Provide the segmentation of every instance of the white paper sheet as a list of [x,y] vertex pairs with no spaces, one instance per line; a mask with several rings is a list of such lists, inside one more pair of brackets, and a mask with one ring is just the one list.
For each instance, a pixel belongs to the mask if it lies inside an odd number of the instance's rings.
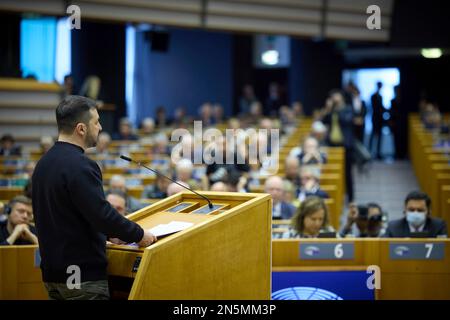
[[193,225],[193,223],[180,221],[171,221],[170,223],[166,224],[161,224],[154,227],[148,230],[150,232],[156,236],[157,237],[174,233],[181,231]]

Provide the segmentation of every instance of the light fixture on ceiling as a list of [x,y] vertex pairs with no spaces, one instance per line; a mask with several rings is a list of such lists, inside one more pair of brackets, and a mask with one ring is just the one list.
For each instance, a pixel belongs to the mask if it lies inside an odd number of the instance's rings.
[[270,50],[267,50],[261,54],[261,58],[262,62],[266,65],[275,65],[279,63],[279,53],[278,51],[273,49],[268,49]]
[[442,55],[442,50],[439,48],[424,48],[422,49],[421,50],[421,55],[425,58],[433,59],[440,58]]

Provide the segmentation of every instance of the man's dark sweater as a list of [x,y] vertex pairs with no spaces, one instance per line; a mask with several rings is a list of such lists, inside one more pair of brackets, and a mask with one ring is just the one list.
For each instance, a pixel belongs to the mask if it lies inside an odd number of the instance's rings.
[[119,238],[127,242],[138,242],[142,239],[144,232],[141,227],[120,215],[105,199],[102,182],[101,172],[97,164],[86,156],[82,148],[73,144],[58,141],[40,160],[36,166],[32,179],[32,191],[33,205],[41,257],[41,266],[44,282],[65,283],[70,274],[66,273],[69,265],[79,265],[81,272],[81,282],[88,281],[105,280],[107,276],[106,241],[107,237]]

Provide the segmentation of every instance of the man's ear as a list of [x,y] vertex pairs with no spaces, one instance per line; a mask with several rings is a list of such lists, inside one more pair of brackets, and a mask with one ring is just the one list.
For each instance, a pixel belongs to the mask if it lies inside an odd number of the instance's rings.
[[80,122],[79,124],[78,122],[75,128],[76,133],[83,136],[86,134],[86,125]]

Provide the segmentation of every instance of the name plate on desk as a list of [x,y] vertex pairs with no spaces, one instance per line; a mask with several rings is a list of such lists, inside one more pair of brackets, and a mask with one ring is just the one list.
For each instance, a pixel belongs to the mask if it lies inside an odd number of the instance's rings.
[[328,243],[320,242],[310,242],[306,243],[300,243],[300,252],[299,259],[304,260],[349,260],[354,259],[354,243],[342,243],[332,242]]
[[412,243],[408,242],[400,243],[389,243],[389,256],[391,260],[443,260],[445,255],[445,244],[443,243],[429,242],[431,243],[422,242]]

